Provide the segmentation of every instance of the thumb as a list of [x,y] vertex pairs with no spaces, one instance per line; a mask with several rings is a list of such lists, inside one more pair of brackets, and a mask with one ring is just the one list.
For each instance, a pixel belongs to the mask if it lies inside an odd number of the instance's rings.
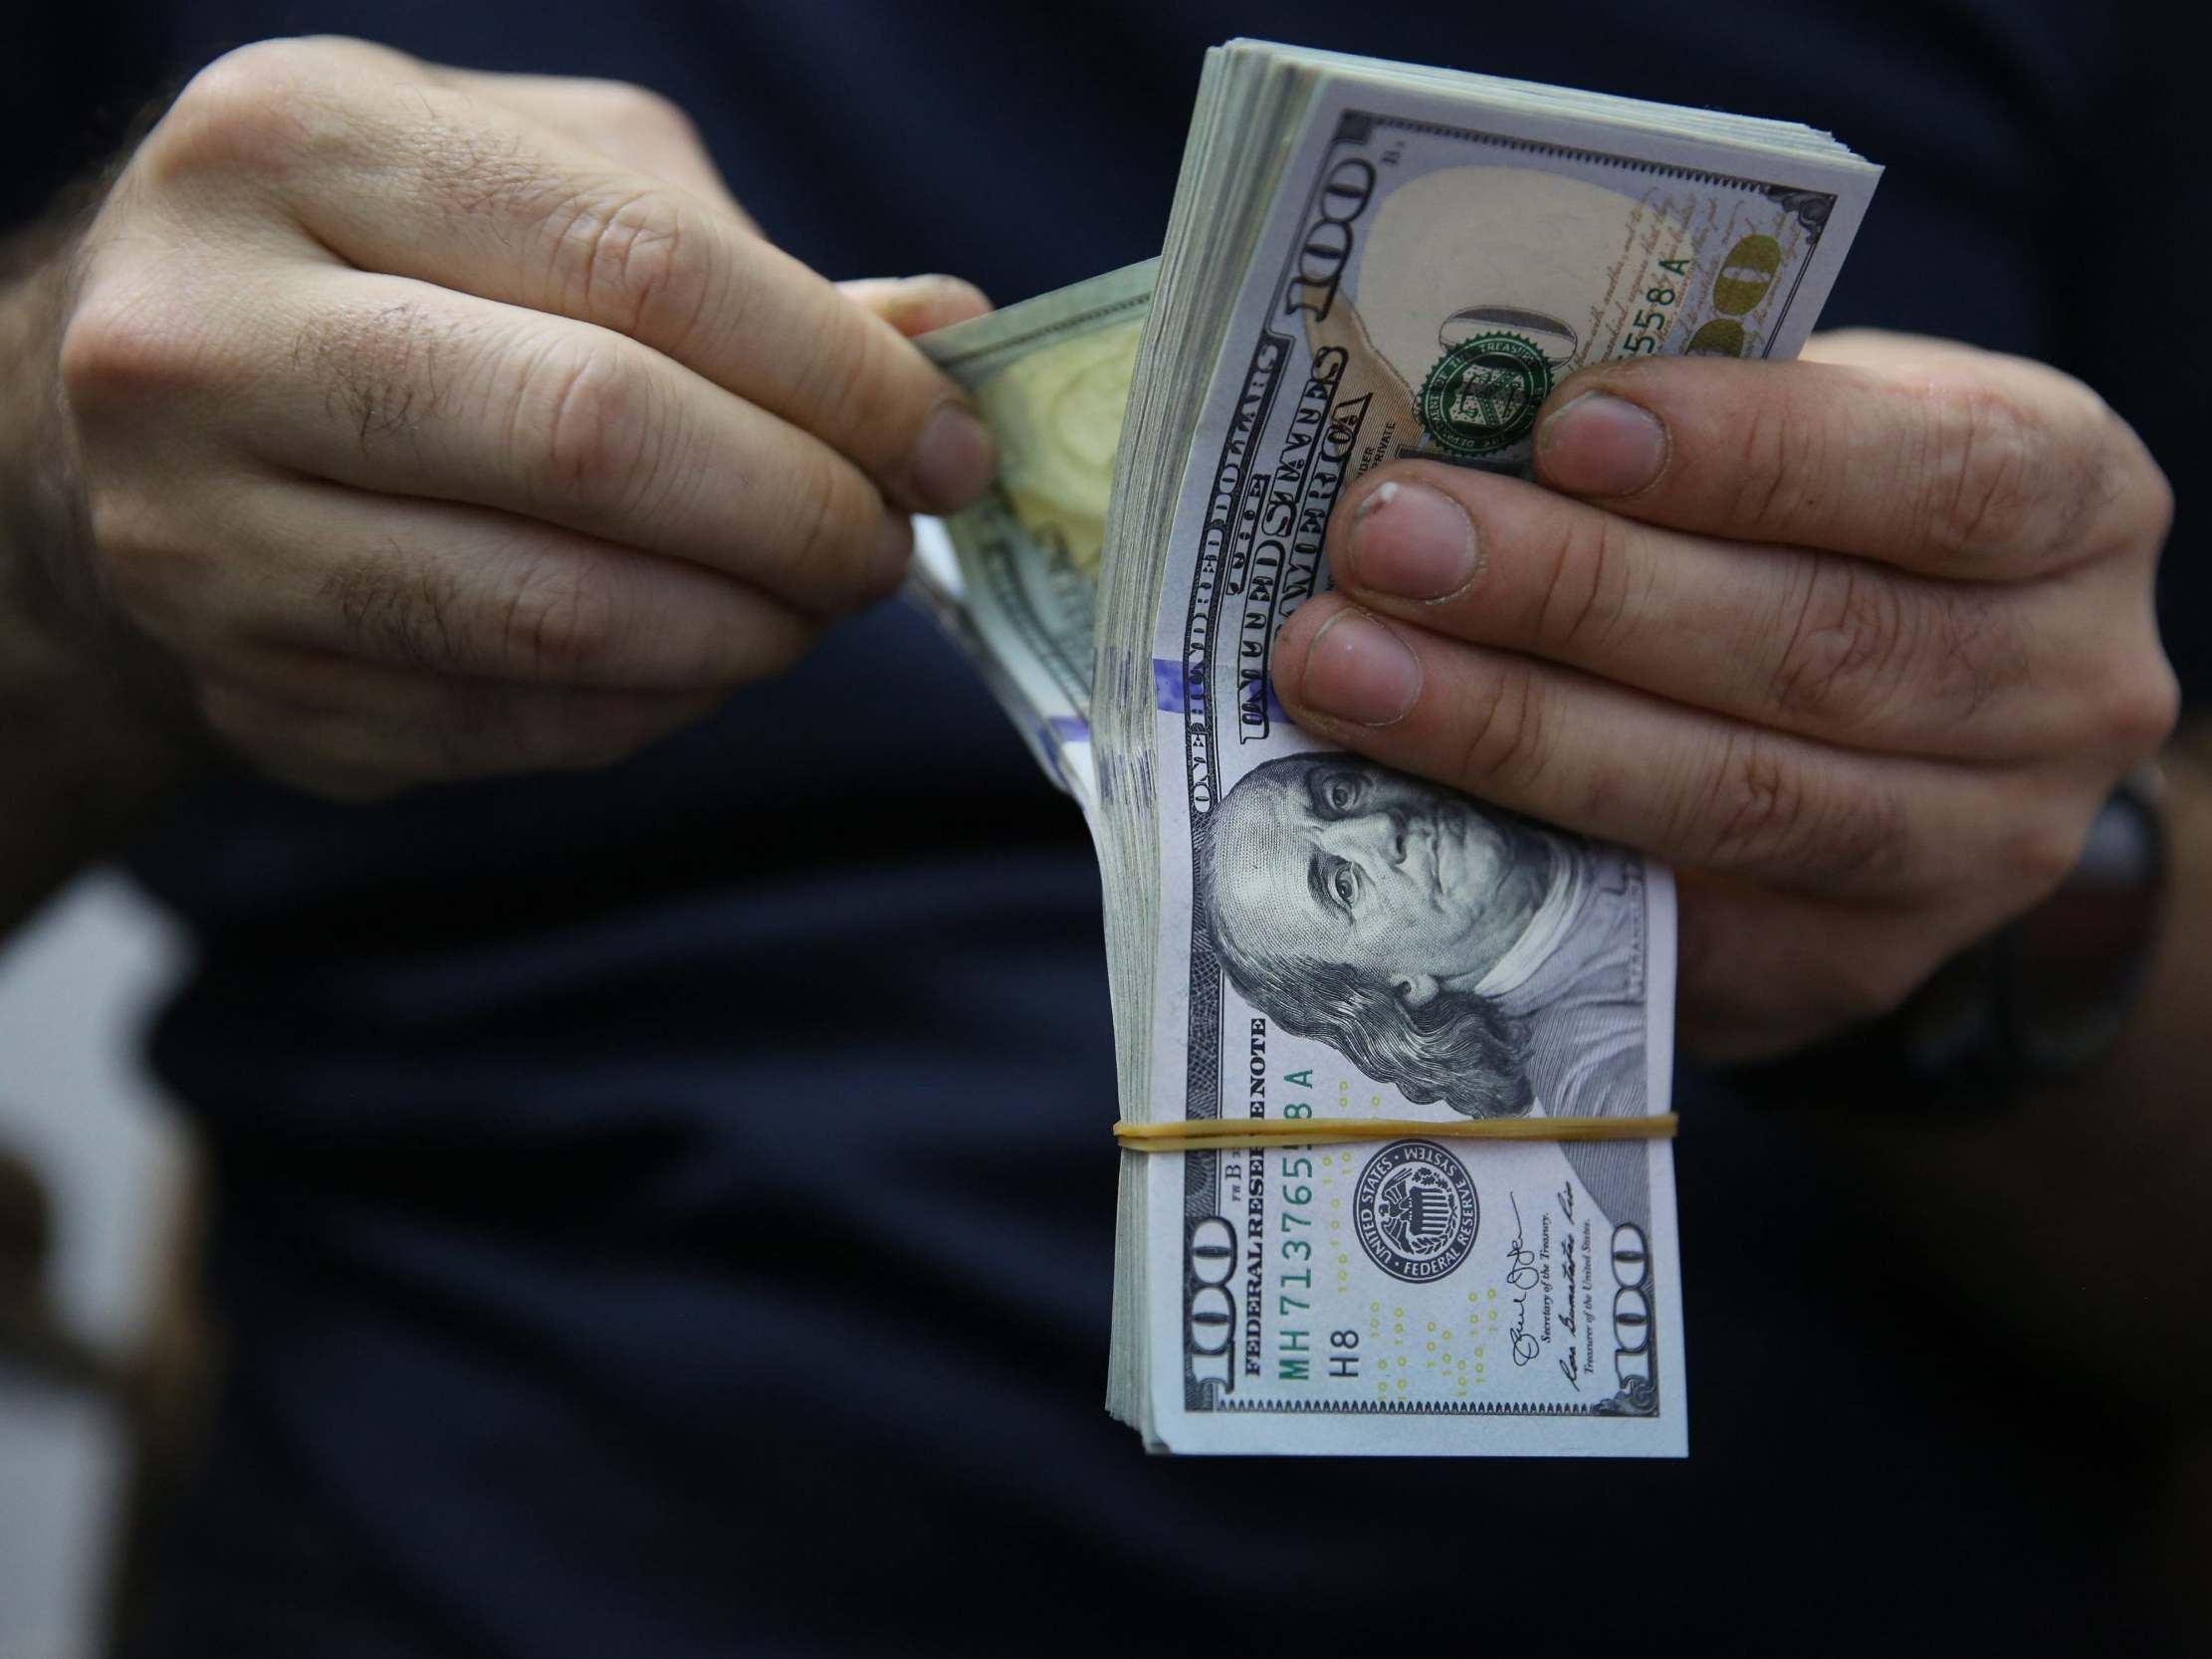
[[961,279],[941,274],[902,278],[870,278],[847,281],[837,285],[848,298],[893,325],[902,334],[911,338],[985,313],[994,309],[991,301],[973,285]]

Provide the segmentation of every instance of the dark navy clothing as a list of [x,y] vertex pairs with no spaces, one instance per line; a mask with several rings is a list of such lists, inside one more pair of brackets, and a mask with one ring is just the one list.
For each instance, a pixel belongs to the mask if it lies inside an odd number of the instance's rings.
[[[987,695],[920,615],[894,603],[836,630],[799,670],[612,771],[437,790],[362,812],[237,779],[183,800],[133,860],[143,882],[198,930],[204,962],[159,1027],[154,1058],[206,1129],[220,1187],[212,1281],[232,1347],[213,1445],[167,1547],[144,1659],[702,1659],[739,1654],[1462,1651],[1575,1652],[2152,1651],[2165,1639],[2133,1570],[2146,1486],[2111,1433],[1945,1303],[1939,1277],[1867,1246],[1870,1193],[1841,1190],[1797,1131],[1706,1078],[1683,1078],[1680,1174],[1692,1456],[1683,1464],[1184,1462],[1152,1459],[1101,1411],[1113,1225],[1113,1075],[1095,869],[1073,808],[1048,790]],[[527,9],[304,2],[163,7],[158,59],[179,69],[269,32],[353,32],[462,65],[636,79],[685,104],[766,231],[835,276],[950,269],[1016,300],[1157,250],[1204,46],[1247,33],[1811,121],[1889,167],[1828,317],[1946,334],[2055,361],[2097,384],[2149,438],[2188,499],[2204,343],[2183,294],[2205,198],[2180,135],[2179,74],[2129,7],[1852,3],[1672,12],[1603,0],[1548,6],[674,4]],[[78,60],[68,100],[116,103]],[[2199,685],[2206,647],[2176,630],[2176,656]]]

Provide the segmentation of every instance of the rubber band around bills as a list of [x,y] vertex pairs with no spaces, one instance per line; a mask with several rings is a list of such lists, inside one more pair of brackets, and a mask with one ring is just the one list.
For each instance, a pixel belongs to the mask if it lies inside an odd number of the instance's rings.
[[1678,1116],[1672,1113],[1639,1117],[1486,1118],[1438,1122],[1407,1120],[1250,1120],[1221,1119],[1140,1124],[1118,1121],[1112,1133],[1123,1147],[1141,1152],[1175,1152],[1280,1144],[1375,1141],[1406,1138],[1528,1141],[1603,1141],[1675,1138]]

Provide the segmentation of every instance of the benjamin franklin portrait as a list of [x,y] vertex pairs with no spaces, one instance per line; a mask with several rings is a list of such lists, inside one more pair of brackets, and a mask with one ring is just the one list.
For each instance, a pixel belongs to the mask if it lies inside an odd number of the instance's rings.
[[1413,1103],[1442,1102],[1464,1115],[1638,1115],[1646,1112],[1645,907],[1642,865],[1635,857],[1566,836],[1352,755],[1318,752],[1269,760],[1238,781],[1215,812],[1206,837],[1204,916],[1222,967],[1246,1000],[1286,1030],[1326,1042],[1375,1080],[1393,1084]]

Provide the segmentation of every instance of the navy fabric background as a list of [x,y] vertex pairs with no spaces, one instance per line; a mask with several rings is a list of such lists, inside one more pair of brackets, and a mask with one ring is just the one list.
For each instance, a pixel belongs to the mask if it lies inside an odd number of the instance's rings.
[[[1683,1465],[1181,1463],[1150,1459],[1101,1412],[1113,1212],[1113,1084],[1095,870],[1073,809],[1047,790],[984,692],[919,616],[895,604],[842,628],[798,671],[611,772],[432,791],[374,811],[342,811],[240,778],[184,800],[134,860],[143,881],[200,929],[205,964],[160,1027],[156,1059],[207,1129],[221,1187],[214,1278],[233,1351],[214,1447],[169,1548],[148,1659],[380,1659],[429,1654],[664,1659],[743,1653],[1350,1651],[1436,1641],[1552,1653],[1682,1642],[1701,1652],[1998,1651],[2144,1651],[2165,1639],[2134,1566],[2149,1475],[1949,1307],[1922,1267],[1868,1248],[1871,1193],[1840,1190],[1792,1126],[1688,1076],[1680,1175],[1693,1456]],[[1889,167],[1828,317],[1951,335],[2056,361],[2089,379],[2147,435],[2188,499],[2205,359],[2182,290],[2205,201],[2179,136],[2178,71],[2141,46],[2157,30],[2127,6],[1833,3],[1670,16],[1608,0],[1518,10],[1285,5],[539,5],[525,10],[335,1],[41,11],[5,85],[24,211],[156,77],[271,32],[354,32],[458,65],[633,78],[684,103],[765,229],[833,276],[951,269],[1016,300],[1157,250],[1204,46],[1242,32],[1810,121]],[[2172,557],[2176,619],[2192,583],[2185,517]],[[2169,623],[2184,670],[2202,686],[2206,644]]]

